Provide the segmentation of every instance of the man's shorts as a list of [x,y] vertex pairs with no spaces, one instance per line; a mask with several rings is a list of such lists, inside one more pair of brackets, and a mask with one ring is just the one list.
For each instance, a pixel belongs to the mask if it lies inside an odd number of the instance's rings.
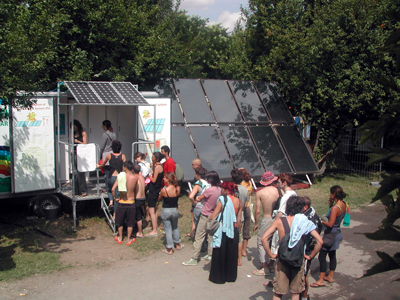
[[136,222],[141,221],[142,221],[144,217],[143,208],[144,205],[146,200],[146,197],[142,197],[144,198],[138,198],[135,200],[136,214]]
[[302,293],[304,289],[305,284],[304,267],[304,259],[301,268],[291,268],[287,267],[283,264],[278,259],[275,268],[275,275],[273,283],[273,290],[275,294],[283,295],[287,293],[290,287],[290,292],[295,294]]
[[117,227],[123,226],[126,220],[127,227],[134,227],[136,223],[136,210],[135,203],[130,204],[120,203],[118,205],[118,210],[116,214],[115,223]]

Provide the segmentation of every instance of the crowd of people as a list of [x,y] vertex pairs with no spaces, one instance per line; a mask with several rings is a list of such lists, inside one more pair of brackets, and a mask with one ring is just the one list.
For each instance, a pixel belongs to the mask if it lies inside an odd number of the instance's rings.
[[[257,276],[267,276],[274,273],[274,279],[263,284],[273,287],[274,299],[279,299],[290,290],[292,299],[308,299],[308,287],[322,287],[326,282],[333,282],[336,265],[336,252],[342,239],[340,228],[343,220],[349,225],[348,205],[344,200],[346,195],[340,186],[333,186],[330,191],[329,212],[320,219],[313,207],[308,197],[299,197],[292,188],[293,178],[286,173],[275,176],[271,171],[266,171],[259,182],[261,186],[255,193],[256,203],[253,231],[257,231],[257,248],[260,267],[252,273]],[[166,242],[163,252],[169,256],[185,247],[181,242],[178,222],[179,218],[178,203],[181,191],[175,171],[176,164],[170,156],[170,148],[164,145],[159,152],[153,152],[150,163],[146,161],[146,155],[139,152],[134,155],[135,163],[128,161],[121,152],[121,143],[113,138],[107,133],[112,125],[102,122],[107,134],[103,151],[103,161],[98,167],[106,167],[106,187],[113,210],[118,234],[115,239],[118,244],[123,244],[123,225],[127,226],[127,245],[131,245],[137,238],[158,236],[157,211],[157,202],[162,202],[161,216]],[[245,169],[232,169],[231,180],[222,182],[216,171],[207,171],[199,158],[192,161],[194,180],[189,185],[190,189],[188,196],[191,202],[191,212],[192,223],[191,230],[185,235],[194,239],[191,258],[181,264],[185,266],[197,266],[200,259],[211,262],[209,281],[219,284],[236,281],[238,266],[242,266],[242,257],[247,256],[248,241],[251,237],[250,231],[252,215],[250,200],[255,188],[250,175]],[[309,286],[307,277],[311,261],[319,252],[320,275],[317,281]],[[151,230],[147,235],[143,235],[143,224],[146,214],[151,218]],[[327,256],[329,256],[329,272],[327,273]],[[206,255],[201,256],[201,252],[208,251]],[[319,235],[324,230],[324,239]]]

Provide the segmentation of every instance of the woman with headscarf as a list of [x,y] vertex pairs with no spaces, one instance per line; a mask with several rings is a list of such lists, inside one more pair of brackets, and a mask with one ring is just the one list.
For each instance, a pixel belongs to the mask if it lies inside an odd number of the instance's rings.
[[226,282],[235,282],[237,277],[238,257],[238,251],[239,233],[241,222],[242,205],[240,200],[235,195],[235,185],[231,182],[224,182],[220,185],[221,189],[221,195],[218,199],[216,207],[210,219],[218,218],[220,221],[219,227],[213,236],[212,245],[213,248],[211,266],[209,280],[214,283],[223,284]]

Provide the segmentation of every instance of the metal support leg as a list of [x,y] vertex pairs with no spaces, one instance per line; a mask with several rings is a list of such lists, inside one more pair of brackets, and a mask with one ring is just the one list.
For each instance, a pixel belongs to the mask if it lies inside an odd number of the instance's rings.
[[116,233],[116,229],[115,222],[111,214],[103,196],[102,194],[101,197],[101,207],[103,210],[107,219],[109,225],[113,231],[114,235]]
[[312,183],[308,175],[309,174],[305,174],[308,181],[310,185],[311,187],[312,185]]
[[76,232],[76,202],[73,198],[72,202],[73,218],[74,228],[74,232]]

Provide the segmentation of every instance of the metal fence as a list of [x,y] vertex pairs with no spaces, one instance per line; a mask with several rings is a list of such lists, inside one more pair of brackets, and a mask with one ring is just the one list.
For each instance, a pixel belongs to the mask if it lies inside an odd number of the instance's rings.
[[[382,164],[375,164],[367,167],[366,163],[370,157],[366,155],[372,152],[369,148],[374,146],[370,141],[362,145],[359,144],[362,134],[355,128],[349,126],[341,136],[338,147],[331,153],[327,159],[325,174],[326,173],[340,174],[366,180],[380,180],[380,174],[383,170]],[[383,143],[378,146],[382,147]]]

